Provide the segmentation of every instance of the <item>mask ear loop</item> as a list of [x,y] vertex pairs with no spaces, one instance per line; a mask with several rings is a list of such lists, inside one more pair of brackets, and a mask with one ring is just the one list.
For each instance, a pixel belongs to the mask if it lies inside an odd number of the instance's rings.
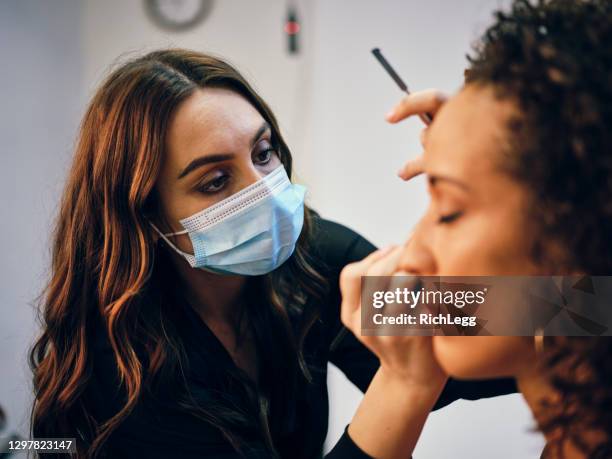
[[[152,227],[165,242],[177,253],[186,259],[186,260],[192,268],[196,268],[196,260],[194,255],[184,252],[177,247],[169,240],[167,236],[179,235],[184,234],[188,234],[188,230],[184,230],[172,233],[168,233],[164,234],[158,229],[154,223],[149,220],[149,223]],[[198,268],[214,274],[219,274],[215,271],[205,267]]]
[[[187,230],[177,231],[179,232],[169,233],[165,234],[161,232],[153,222],[149,221],[149,223],[152,227],[165,242],[177,253],[182,256],[193,266],[195,263],[195,257],[192,255],[181,250],[172,243],[167,236],[170,236],[186,234],[189,232]],[[194,263],[192,264],[193,259]]]

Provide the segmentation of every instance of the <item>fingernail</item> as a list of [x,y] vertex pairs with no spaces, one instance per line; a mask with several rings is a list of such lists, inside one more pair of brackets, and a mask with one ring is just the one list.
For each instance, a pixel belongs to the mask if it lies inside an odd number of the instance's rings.
[[395,115],[395,111],[393,110],[389,112],[388,112],[385,117],[387,121],[391,121],[390,122],[394,121]]

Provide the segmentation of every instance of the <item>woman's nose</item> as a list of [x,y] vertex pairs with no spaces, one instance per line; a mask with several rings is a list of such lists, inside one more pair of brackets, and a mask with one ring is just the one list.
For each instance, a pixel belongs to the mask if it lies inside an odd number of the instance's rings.
[[431,245],[430,240],[432,232],[427,221],[427,216],[417,224],[414,231],[404,244],[399,264],[399,270],[418,275],[435,275],[437,271],[435,259],[431,250]]
[[246,166],[242,170],[240,184],[240,189],[245,188],[253,184],[262,179],[266,175],[260,170],[259,170],[251,164]]

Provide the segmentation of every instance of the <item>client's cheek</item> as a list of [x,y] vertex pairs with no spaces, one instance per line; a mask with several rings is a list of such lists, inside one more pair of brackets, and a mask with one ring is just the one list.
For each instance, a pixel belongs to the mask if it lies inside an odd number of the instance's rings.
[[520,337],[467,337],[435,336],[434,341],[434,355],[446,373],[455,378],[461,379],[507,377],[516,375],[525,363],[525,355],[526,347],[524,338]]
[[463,276],[474,275],[478,276],[497,275],[513,275],[528,274],[524,271],[528,268],[529,263],[522,248],[515,245],[510,241],[499,241],[494,239],[495,230],[492,228],[490,235],[475,233],[450,235],[443,245],[438,246],[435,252],[438,269],[436,275],[449,276]]
[[483,256],[482,252],[477,245],[473,247],[469,247],[465,244],[460,242],[451,246],[447,246],[436,250],[436,264],[438,268],[435,275],[442,276],[458,276],[481,275],[486,275],[490,273],[490,267]]
[[433,339],[433,344],[434,354],[439,364],[447,375],[456,378],[468,378],[474,371],[474,360],[470,354],[473,348],[470,344],[466,337],[436,336]]

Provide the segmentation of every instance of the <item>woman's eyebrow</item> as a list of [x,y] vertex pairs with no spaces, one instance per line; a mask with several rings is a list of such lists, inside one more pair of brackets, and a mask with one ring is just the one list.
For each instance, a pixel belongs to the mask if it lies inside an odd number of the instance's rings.
[[177,179],[181,179],[191,172],[207,164],[224,161],[234,158],[234,154],[228,153],[221,153],[217,154],[207,155],[196,158],[189,163],[178,175]]
[[[206,155],[193,159],[179,174],[177,179],[181,179],[198,168],[211,163],[225,161],[233,158],[235,154],[227,153],[218,153],[216,154]],[[270,126],[268,122],[264,121],[256,131],[251,140],[251,148],[266,131],[270,130]]]
[[470,191],[469,186],[463,182],[453,177],[441,175],[428,174],[428,180],[429,184],[433,187],[439,182],[445,182],[456,186],[460,188],[465,191]]

